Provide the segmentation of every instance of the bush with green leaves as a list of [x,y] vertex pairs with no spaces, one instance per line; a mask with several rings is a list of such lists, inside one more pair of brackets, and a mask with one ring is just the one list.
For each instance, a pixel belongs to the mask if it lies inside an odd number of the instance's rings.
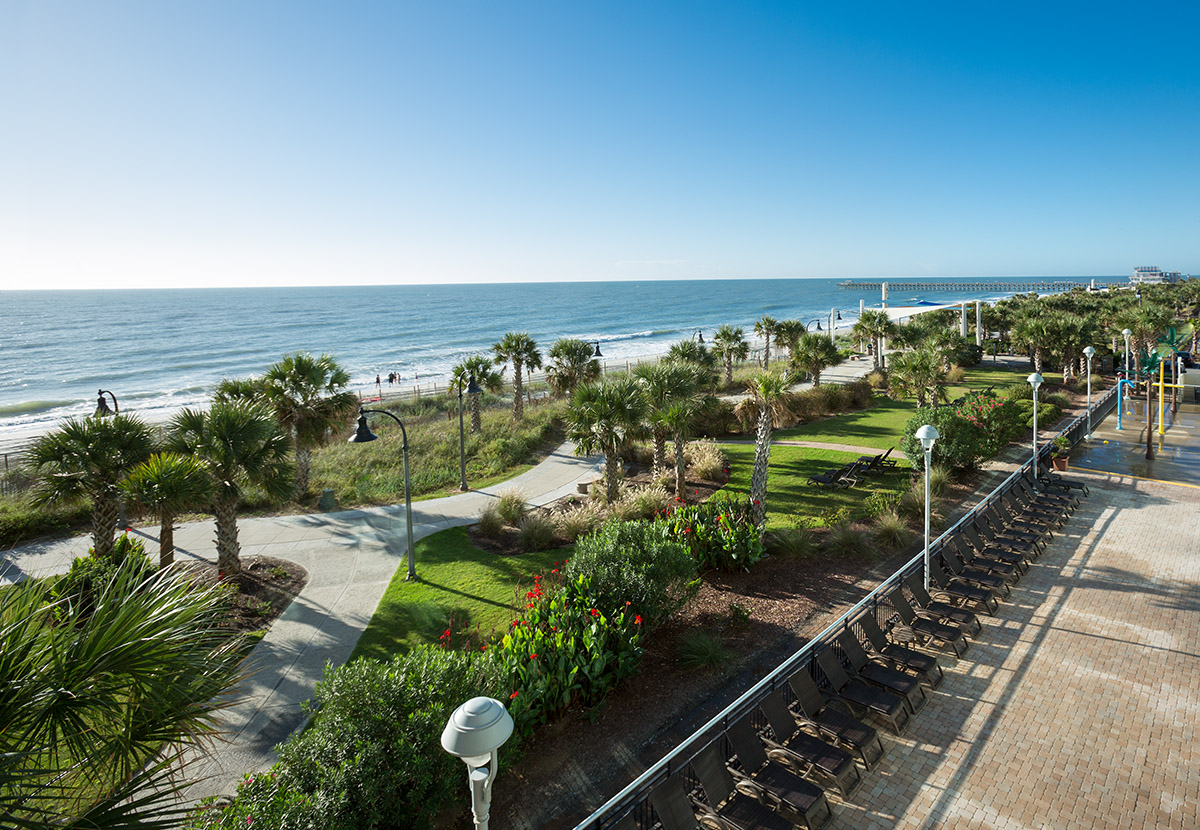
[[923,407],[907,423],[900,447],[903,453],[916,464],[923,463],[924,449],[914,433],[925,423],[935,427],[940,435],[932,449],[932,463],[954,470],[974,469],[984,457],[986,443],[983,428],[963,417],[952,407]]
[[868,541],[861,532],[848,524],[832,526],[823,543],[823,549],[828,556],[835,557],[853,557],[865,555],[869,549]]
[[698,505],[681,505],[660,520],[679,540],[686,543],[701,570],[712,568],[727,571],[745,569],[759,561],[764,553],[762,538],[754,521],[750,499],[719,492],[706,502]]
[[863,508],[866,518],[875,517],[894,510],[904,491],[879,491],[870,494],[863,502]]
[[697,566],[686,543],[680,540],[663,521],[624,521],[609,519],[595,533],[577,539],[575,552],[568,563],[566,571],[568,580],[588,578],[594,603],[606,613],[612,613],[630,603],[651,627],[660,624],[682,607],[698,591]]
[[87,555],[74,559],[68,573],[59,578],[54,584],[52,596],[68,605],[77,606],[80,616],[85,618],[90,615],[98,599],[126,563],[141,579],[152,570],[152,565],[145,552],[144,543],[138,538],[123,534],[115,540],[112,558],[97,555],[94,549],[89,549]]
[[979,428],[981,432],[981,451],[986,459],[998,454],[1003,447],[1020,434],[1023,423],[1023,418],[1020,403],[1012,398],[998,396],[993,392],[981,392],[968,396],[956,409],[959,416],[967,420]]
[[[1039,428],[1049,427],[1061,417],[1061,411],[1054,403],[1045,403],[1038,401],[1037,414]],[[1015,403],[1020,414],[1021,422],[1024,427],[1032,428],[1034,423],[1033,412],[1033,401],[1021,399]]]
[[706,437],[717,437],[727,435],[736,431],[739,423],[734,411],[734,405],[728,401],[719,399],[713,406],[704,408],[698,413],[691,426],[693,434]]
[[484,508],[480,515],[478,525],[478,530],[484,537],[494,539],[499,537],[504,528],[504,521],[500,515],[494,503],[489,503]]
[[906,547],[912,540],[913,534],[906,521],[896,511],[887,511],[875,517],[874,539],[880,547],[889,550],[896,550]]

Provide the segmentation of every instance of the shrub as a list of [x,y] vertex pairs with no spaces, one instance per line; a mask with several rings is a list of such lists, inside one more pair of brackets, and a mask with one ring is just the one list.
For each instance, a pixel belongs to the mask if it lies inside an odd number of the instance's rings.
[[1052,404],[1061,410],[1065,410],[1069,409],[1071,405],[1070,399],[1064,392],[1051,392],[1051,393],[1039,395],[1039,406],[1045,404]]
[[816,551],[816,542],[810,529],[798,528],[777,529],[768,532],[765,536],[765,548],[769,554],[799,558],[810,558]]
[[[1038,402],[1038,422],[1039,428],[1047,427],[1054,423],[1061,415],[1061,411],[1055,404]],[[1019,400],[1016,404],[1021,414],[1022,424],[1027,428],[1033,428],[1033,400]]]
[[998,397],[993,392],[972,394],[956,409],[959,416],[979,427],[981,434],[981,451],[984,458],[994,457],[1010,441],[1019,434],[1022,428],[1022,417],[1021,402],[1005,397]]
[[627,521],[645,518],[650,518],[667,509],[671,503],[671,497],[666,490],[654,485],[650,485],[627,490],[610,508],[611,514],[616,518]]
[[1033,393],[1032,387],[1028,383],[1023,381],[1018,381],[1003,388],[1003,396],[1013,400],[1028,400],[1032,401]]
[[820,518],[823,525],[827,527],[838,527],[848,525],[852,519],[850,507],[842,506],[840,507],[832,507],[822,511]]
[[558,514],[555,518],[556,531],[560,537],[569,543],[575,542],[577,538],[595,530],[604,519],[603,508],[598,505],[590,504],[585,504]]
[[847,524],[832,526],[824,542],[823,548],[828,555],[839,557],[863,556],[868,550],[868,544],[862,533]]
[[874,537],[876,542],[880,547],[890,550],[897,550],[908,546],[912,540],[913,534],[906,522],[896,511],[888,511],[876,516],[875,523]]
[[606,613],[612,613],[630,602],[651,626],[659,624],[681,608],[698,590],[695,562],[690,555],[687,545],[675,537],[663,522],[631,522],[609,519],[593,534],[579,538],[566,572],[568,580],[589,579],[594,604]]
[[679,645],[679,660],[686,667],[696,670],[705,671],[713,670],[723,667],[732,659],[732,655],[719,636],[704,630],[691,630],[682,636]]
[[720,398],[715,405],[707,408],[698,415],[692,424],[693,433],[705,437],[716,437],[726,435],[737,431],[739,423],[734,411],[734,404]]
[[687,465],[696,477],[710,481],[724,481],[728,460],[720,445],[710,439],[689,442],[686,446],[685,455]]
[[940,435],[932,450],[932,463],[956,470],[971,469],[977,466],[984,454],[984,433],[980,426],[958,415],[953,407],[926,407],[919,410],[908,422],[901,443],[902,452],[917,465],[922,463],[924,452],[920,442],[914,435],[923,424],[932,424]]
[[873,390],[886,390],[888,382],[887,374],[885,370],[874,370],[867,375],[865,379]]
[[868,407],[872,404],[874,397],[874,391],[873,386],[868,379],[861,378],[848,383],[844,387],[849,398],[849,405],[853,408],[859,409]]
[[728,571],[746,568],[760,560],[763,554],[762,539],[753,520],[750,502],[747,497],[738,498],[722,492],[700,505],[678,507],[668,516],[661,520],[677,538],[686,542],[700,569],[715,568]]
[[827,383],[808,391],[809,393],[821,400],[826,411],[832,414],[841,412],[849,408],[850,396],[842,386],[835,384]]
[[93,547],[85,555],[74,560],[69,571],[54,583],[52,594],[55,600],[62,600],[78,608],[80,620],[84,620],[91,615],[97,600],[127,561],[136,574],[136,582],[140,582],[153,567],[145,552],[144,544],[141,540],[126,533],[116,539],[112,558],[97,556]]
[[931,465],[929,479],[929,483],[931,494],[935,497],[943,497],[949,492],[953,484],[953,478],[951,472],[945,468],[939,465]]
[[948,383],[959,383],[965,378],[965,371],[960,365],[954,365],[946,374],[945,381]]
[[508,488],[500,493],[496,508],[500,516],[506,523],[516,526],[524,516],[528,509],[525,492],[518,488]]
[[628,460],[643,466],[651,466],[653,463],[653,444],[645,442],[636,442],[629,445],[625,451],[625,454]]
[[[924,518],[924,498],[923,483],[914,486],[901,497],[896,509],[897,513],[906,520],[923,528]],[[940,528],[945,520],[935,496],[932,500],[930,515],[930,523],[932,529]]]
[[787,396],[787,407],[795,416],[797,421],[801,423],[818,419],[828,414],[824,397],[819,394],[813,394],[811,390],[798,393],[792,393]]
[[902,495],[902,491],[874,492],[864,500],[864,512],[867,517],[875,517],[894,510]]
[[486,538],[495,539],[503,532],[504,522],[497,509],[496,504],[488,503],[480,514],[478,525],[479,532]]
[[522,549],[526,551],[539,551],[548,549],[553,545],[555,534],[555,524],[548,516],[538,513],[531,513],[522,518],[518,527],[517,540]]

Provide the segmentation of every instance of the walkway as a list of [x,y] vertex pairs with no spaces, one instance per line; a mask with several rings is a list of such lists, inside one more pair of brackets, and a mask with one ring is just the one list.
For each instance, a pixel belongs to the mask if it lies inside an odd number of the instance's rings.
[[[268,769],[276,759],[273,747],[287,737],[305,718],[299,704],[310,698],[327,662],[338,666],[348,659],[405,553],[404,507],[398,506],[318,514],[243,519],[238,522],[242,554],[271,556],[296,562],[308,570],[309,580],[303,591],[253,650],[247,664],[253,673],[238,690],[238,703],[222,713],[227,740],[196,760],[188,775],[201,780],[188,791],[191,799],[233,792],[244,773]],[[529,503],[540,506],[575,492],[577,482],[599,476],[599,460],[574,456],[572,443],[565,443],[534,468],[506,482],[476,491],[413,503],[414,538],[420,539],[450,527],[471,524],[500,492],[515,487],[525,491]],[[23,578],[65,572],[74,558],[87,552],[91,537],[82,537],[17,547],[0,556],[0,586]],[[177,557],[216,560],[211,520],[181,525],[176,533]],[[156,537],[140,534],[156,543]]]
[[1093,489],[1066,527],[1016,587],[965,656],[946,671],[946,679],[903,738],[889,740],[888,755],[853,802],[837,804],[834,828],[974,828],[1117,827],[1176,828],[1200,826],[1200,747],[1195,743],[1200,694],[1194,680],[1200,670],[1200,560],[1193,554],[1200,529],[1200,489],[1117,476],[1080,474]]

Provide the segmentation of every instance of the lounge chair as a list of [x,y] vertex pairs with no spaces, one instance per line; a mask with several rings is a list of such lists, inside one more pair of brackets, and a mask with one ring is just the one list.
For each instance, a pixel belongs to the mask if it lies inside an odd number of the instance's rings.
[[934,656],[911,649],[899,644],[890,642],[872,612],[864,615],[857,620],[868,642],[878,657],[894,668],[900,668],[913,673],[920,681],[935,690],[944,680],[944,674],[938,661]]
[[968,645],[963,629],[958,626],[942,620],[932,620],[918,615],[898,587],[887,595],[886,599],[897,612],[903,625],[913,632],[914,638],[923,638],[926,647],[935,648],[940,644],[941,648],[951,648],[957,657],[966,652]]
[[820,474],[816,474],[808,478],[807,484],[815,484],[832,489],[846,489],[858,483],[857,472],[861,465],[855,462],[832,471]]
[[993,528],[1015,534],[1022,534],[1027,538],[1031,536],[1039,541],[1044,542],[1052,538],[1055,525],[1051,520],[1032,517],[1024,518],[1015,515],[1009,510],[1009,506],[1002,500],[996,500],[981,511],[980,516],[985,521]]
[[1062,508],[1072,512],[1080,503],[1079,498],[1066,491],[1053,491],[1049,489],[1038,489],[1028,476],[1020,476],[1015,485],[1028,495],[1034,504],[1041,507],[1048,506],[1054,508]]
[[1005,496],[1005,501],[1009,504],[1012,511],[1027,519],[1052,522],[1057,526],[1062,526],[1068,519],[1072,511],[1071,506],[1048,501],[1039,503],[1037,499],[1037,494],[1032,492],[1023,482],[1018,482]]
[[851,674],[876,687],[905,699],[913,714],[919,713],[927,701],[926,693],[919,679],[911,674],[874,661],[852,631],[847,630],[838,635],[836,642],[846,658]]
[[[649,793],[649,800],[660,823],[665,830],[696,830],[701,827],[700,820],[693,808],[693,803],[689,799],[681,775],[675,775],[668,778]],[[710,826],[720,826],[715,814],[705,808],[703,813]]]
[[847,702],[852,708],[859,707],[863,713],[870,713],[884,720],[895,734],[902,735],[913,713],[906,699],[868,684],[847,674],[836,656],[827,648],[816,653],[816,661],[829,683],[831,691]]
[[816,737],[800,730],[799,724],[779,692],[768,695],[758,705],[766,719],[774,736],[774,741],[768,740],[768,757],[791,768],[796,772],[824,786],[833,786],[846,798],[850,798],[863,782],[853,757],[842,749],[832,746]]
[[932,581],[942,593],[965,605],[970,605],[989,614],[994,614],[998,606],[998,601],[996,596],[992,591],[953,577],[945,569],[938,555],[930,558],[930,576]]
[[708,807],[723,823],[723,827],[749,830],[753,828],[767,828],[771,830],[789,830],[795,826],[791,819],[776,812],[766,800],[766,790],[745,779],[737,786],[730,772],[726,767],[723,755],[717,748],[719,740],[701,750],[691,761],[692,767],[700,781]]
[[[981,511],[967,527],[968,531],[975,535],[969,539],[980,550],[986,547],[1000,547],[1017,553],[1032,559],[1040,555],[1046,544],[1042,536],[1028,530],[1006,527],[998,522],[999,526],[992,524],[986,511]],[[981,545],[980,540],[985,543]]]
[[1041,552],[1036,548],[1026,551],[1009,550],[991,542],[997,535],[994,525],[980,517],[973,522],[964,525],[961,533],[955,536],[954,543],[959,552],[970,551],[972,556],[977,556],[983,559],[1006,567],[996,567],[997,572],[1014,572],[1018,577],[1028,571],[1029,563]]
[[952,548],[946,547],[933,557],[933,563],[938,564],[948,572],[952,581],[963,583],[990,591],[998,598],[1007,598],[1011,590],[1011,586],[1008,580],[1001,576],[989,572],[982,568],[968,566],[955,552]]
[[977,551],[962,534],[952,539],[947,546],[948,551],[953,553],[964,565],[964,571],[971,573],[985,573],[1002,579],[1010,586],[1016,583],[1024,572],[1023,568],[1024,562],[1019,560],[1015,562],[1004,559],[999,555],[1012,552],[982,544]]
[[[866,769],[870,770],[886,753],[877,730],[854,717],[845,703],[836,698],[824,696],[806,667],[789,677],[789,685],[795,695],[802,724],[814,729],[824,738],[856,754]],[[835,707],[841,705],[846,711]]]
[[[744,791],[746,787],[754,787],[754,796],[802,826],[815,830],[824,826],[833,818],[824,791],[780,764],[769,760],[761,739],[747,716],[729,726],[725,734],[741,768],[736,786]],[[701,762],[699,757],[692,762],[710,798],[715,798],[712,787],[706,780],[706,773],[700,765],[712,763],[707,757]],[[719,772],[708,776],[720,778]]]
[[981,631],[982,623],[974,612],[955,604],[938,600],[930,595],[924,585],[923,573],[914,572],[904,579],[905,585],[913,596],[912,609],[917,616],[923,616],[936,622],[944,622],[959,627],[966,635],[975,636]]
[[1040,469],[1039,474],[1039,480],[1043,486],[1067,490],[1073,490],[1081,492],[1085,495],[1090,495],[1090,490],[1085,482],[1072,481],[1062,476],[1055,474],[1047,469]]

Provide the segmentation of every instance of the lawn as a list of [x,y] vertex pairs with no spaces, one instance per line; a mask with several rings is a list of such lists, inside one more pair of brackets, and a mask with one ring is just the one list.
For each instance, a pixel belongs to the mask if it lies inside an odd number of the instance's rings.
[[[830,450],[780,445],[772,445],[771,452],[767,505],[768,513],[767,529],[791,527],[796,517],[810,517],[818,524],[823,524],[822,516],[840,508],[848,508],[854,516],[864,515],[863,507],[867,497],[876,492],[903,492],[909,485],[908,463],[902,458],[891,472],[862,479],[860,484],[849,490],[834,490],[806,484],[808,477],[857,460],[858,454]],[[754,456],[754,445],[735,444],[722,445],[731,462],[732,476],[726,488],[733,492],[748,493]]]
[[515,608],[517,586],[531,583],[533,574],[546,572],[569,554],[569,549],[512,555],[501,555],[478,549],[468,540],[465,528],[443,530],[416,543],[416,559],[419,581],[406,582],[406,568],[397,569],[370,622],[361,637],[351,658],[364,657],[386,659],[422,643],[437,643],[443,632],[451,626],[456,632],[477,626],[485,637],[495,629],[502,629],[512,618]]

